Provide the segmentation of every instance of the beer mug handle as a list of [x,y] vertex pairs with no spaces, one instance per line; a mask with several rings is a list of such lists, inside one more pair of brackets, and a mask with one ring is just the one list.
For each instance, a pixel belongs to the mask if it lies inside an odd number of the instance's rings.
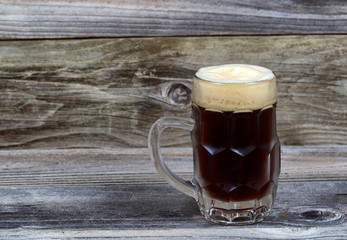
[[162,155],[160,151],[160,137],[162,132],[167,128],[176,128],[183,129],[191,131],[194,126],[194,120],[190,118],[176,117],[162,117],[156,121],[149,132],[148,143],[151,159],[152,159],[157,170],[166,180],[170,184],[175,188],[180,191],[196,199],[197,199],[196,194],[195,187],[189,182],[184,181],[183,179],[179,177],[170,170],[165,163]]

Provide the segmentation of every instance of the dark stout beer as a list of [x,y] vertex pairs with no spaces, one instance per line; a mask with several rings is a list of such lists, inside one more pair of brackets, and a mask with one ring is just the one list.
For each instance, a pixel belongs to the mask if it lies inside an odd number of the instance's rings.
[[271,193],[273,188],[277,185],[280,167],[279,146],[276,130],[275,105],[262,110],[235,113],[209,110],[193,104],[192,111],[193,117],[195,121],[195,126],[192,132],[192,138],[194,153],[194,161],[195,183],[212,198],[228,202],[231,201],[245,201],[255,199],[260,199]]
[[193,82],[193,95],[192,116],[195,121],[194,128],[191,133],[193,145],[194,163],[194,181],[201,196],[200,204],[205,208],[207,198],[215,208],[219,204],[221,208],[235,207],[240,208],[253,208],[256,204],[262,205],[266,201],[265,206],[269,208],[275,196],[280,169],[280,146],[276,131],[276,83],[274,74],[269,69],[250,65],[232,65],[215,66],[201,69],[197,72]]

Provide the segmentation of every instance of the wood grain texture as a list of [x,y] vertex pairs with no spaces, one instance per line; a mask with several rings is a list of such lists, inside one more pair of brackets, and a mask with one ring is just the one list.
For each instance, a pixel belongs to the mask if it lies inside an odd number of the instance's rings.
[[279,188],[277,200],[269,217],[259,224],[247,226],[231,227],[221,226],[207,222],[200,213],[197,205],[194,200],[186,196],[167,185],[138,186],[70,187],[32,187],[0,188],[2,212],[0,222],[0,237],[4,239],[113,239],[189,239],[193,238],[206,239],[223,239],[227,238],[240,239],[345,239],[347,231],[346,205],[347,197],[346,192],[347,182],[307,182],[305,183],[282,183]]
[[[278,78],[278,131],[282,145],[322,145],[347,144],[347,80],[347,38],[343,35],[339,36],[209,37],[133,38],[84,40],[24,41],[0,41],[0,149],[98,148],[129,147],[146,147],[148,131],[155,120],[162,116],[174,115],[190,117],[191,79],[198,67],[232,62],[260,65],[273,69]],[[190,138],[187,132],[173,131],[163,137],[164,147],[180,147],[190,145]]]
[[[283,156],[282,175],[274,208],[269,217],[263,223],[247,226],[227,227],[210,223],[204,220],[194,200],[179,192],[159,179],[145,149],[125,149],[93,150],[80,149],[68,150],[34,150],[0,151],[0,207],[0,238],[5,239],[176,239],[198,238],[203,239],[344,239],[347,235],[347,192],[346,165],[347,147],[320,147],[283,147]],[[188,161],[190,149],[167,148],[162,150],[172,169],[180,174],[186,174],[189,167]],[[308,182],[307,176],[311,176]]]
[[347,33],[347,8],[344,0],[316,0],[260,1],[245,0],[241,2],[236,0],[220,1],[191,1],[179,0],[173,1],[161,0],[157,1],[153,0],[140,1],[136,0],[108,1],[104,0],[90,1],[73,1],[61,0],[57,1],[31,0],[1,0],[0,5],[0,39],[58,38],[108,37],[131,36],[176,36],[199,35],[288,34],[306,34]]
[[[96,149],[46,150],[30,150],[0,151],[0,186],[13,187],[36,187],[43,186],[61,187],[76,186],[98,186],[149,185],[166,183],[164,179],[159,175],[150,159],[148,149],[134,149],[120,148],[118,149]],[[281,182],[347,181],[347,146],[331,146],[289,147],[285,145],[282,149],[282,168],[280,178]],[[193,170],[192,152],[191,148],[164,148],[163,153],[169,167],[179,176],[188,181],[193,178],[192,174]]]

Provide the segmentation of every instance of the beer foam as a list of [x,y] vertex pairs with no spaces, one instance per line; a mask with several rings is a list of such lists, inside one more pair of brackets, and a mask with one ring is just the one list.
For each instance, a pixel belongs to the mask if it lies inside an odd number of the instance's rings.
[[193,102],[198,105],[207,109],[225,111],[251,111],[268,107],[276,102],[276,78],[272,71],[266,68],[254,65],[238,64],[226,64],[228,65],[213,66],[199,69],[195,76],[193,83]]

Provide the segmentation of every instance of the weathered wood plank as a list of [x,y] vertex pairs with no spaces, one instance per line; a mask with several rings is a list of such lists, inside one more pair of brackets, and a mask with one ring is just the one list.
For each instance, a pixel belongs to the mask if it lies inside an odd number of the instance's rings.
[[26,237],[30,239],[79,238],[102,238],[113,237],[137,239],[150,238],[187,238],[193,236],[200,239],[222,239],[226,237],[233,237],[237,239],[342,239],[346,236],[347,230],[346,205],[347,197],[346,193],[347,182],[308,182],[304,183],[280,183],[277,200],[270,216],[263,223],[242,227],[227,227],[209,223],[202,217],[194,200],[166,185],[135,186],[63,187],[30,187],[0,188],[1,197],[0,202],[2,207],[0,223],[0,236],[12,239],[19,239]]
[[[347,37],[341,36],[234,37],[136,38],[85,40],[34,41],[0,41],[0,149],[67,148],[146,147],[149,128],[156,119],[164,115],[190,116],[191,78],[198,67],[233,62],[261,65],[273,69],[278,77],[278,128],[280,139],[283,145],[322,145],[347,144],[347,86]],[[190,141],[189,133],[173,131],[170,141],[167,133],[164,138],[165,146],[188,146]]]
[[[75,186],[138,185],[148,185],[165,183],[164,179],[158,175],[151,160],[147,149],[119,149],[89,150],[85,149],[65,150],[34,150],[0,151],[0,186],[26,187],[47,186]],[[347,181],[347,146],[324,147],[320,146],[300,147],[284,147],[282,149],[282,166],[280,178],[281,182]],[[188,148],[163,148],[163,154],[167,160],[167,164],[173,171],[186,180],[191,180],[193,171],[192,150]]]
[[[192,229],[195,233],[199,230],[214,231],[222,230],[222,234],[232,234],[223,231],[226,227],[210,223],[201,216],[195,201],[167,185],[155,185],[149,186],[136,186],[62,187],[30,187],[0,188],[1,197],[0,201],[2,208],[0,223],[0,234],[5,231],[26,231],[81,230],[161,230],[156,234],[171,229]],[[347,197],[346,192],[347,182],[317,182],[307,183],[282,183],[279,188],[277,200],[272,213],[263,223],[245,227],[228,227],[230,231],[238,229],[249,233],[257,229],[264,232],[261,239],[272,235],[276,230],[284,236],[285,231],[293,231],[293,235],[289,235],[286,239],[304,234],[314,236],[321,231],[335,230],[340,234],[347,228],[346,209],[346,203]],[[321,216],[315,215],[315,211],[322,211]],[[301,232],[306,228],[312,230],[305,233]],[[214,233],[216,237],[221,237],[218,233]],[[246,239],[252,236],[245,235]],[[175,230],[172,234],[178,234]],[[15,236],[19,232],[13,232]]]
[[294,0],[282,1],[256,1],[248,0],[240,2],[235,0],[213,2],[209,1],[186,1],[182,0],[170,1],[162,0],[156,1],[152,0],[142,1],[133,0],[111,1],[102,0],[92,1],[73,1],[61,0],[57,1],[31,0],[18,1],[8,0],[0,2],[0,39],[52,38],[95,37],[138,36],[170,36],[205,35],[276,34],[302,34],[347,33],[347,8],[344,0],[322,0],[316,1],[304,0],[298,1]]
[[[283,147],[282,176],[274,208],[270,215],[264,222],[249,226],[227,227],[210,223],[204,220],[194,200],[179,192],[160,180],[151,182],[146,174],[156,178],[155,170],[147,155],[147,149],[127,149],[89,150],[85,149],[65,150],[34,150],[0,151],[0,210],[0,238],[5,239],[107,239],[112,238],[129,239],[185,239],[194,237],[200,239],[289,239],[344,239],[347,235],[347,185],[346,172],[347,148],[342,146],[330,147]],[[180,174],[187,172],[190,149],[163,149],[163,154],[168,158],[168,162],[172,169]],[[311,175],[310,181],[302,182],[308,175]],[[116,177],[103,177],[107,175]]]

